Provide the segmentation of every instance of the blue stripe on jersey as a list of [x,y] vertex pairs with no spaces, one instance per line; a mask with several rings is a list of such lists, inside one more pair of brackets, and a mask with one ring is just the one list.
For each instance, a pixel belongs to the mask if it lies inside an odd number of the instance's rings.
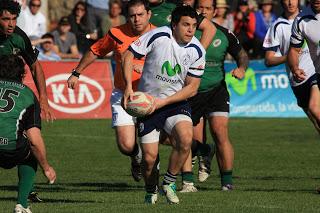
[[203,77],[201,76],[195,75],[189,72],[186,74],[191,77],[199,78]]
[[287,22],[282,21],[278,22],[276,25],[275,23],[274,30],[274,37],[275,39],[277,27],[281,24],[284,24],[291,25]]
[[203,54],[200,48],[200,47],[195,44],[191,43],[191,44],[185,47],[186,48],[194,47],[197,51],[199,56],[199,58],[197,60],[201,58]]
[[132,52],[135,58],[140,59],[144,57],[145,56],[138,53],[130,46],[129,46],[128,50]]
[[264,47],[262,48],[266,51],[270,51],[277,52],[277,51],[280,46],[279,44],[278,46],[270,47]]
[[310,15],[305,15],[307,16],[302,16],[300,20],[298,20],[297,27],[298,27],[298,31],[301,32],[301,31],[299,27],[300,22],[304,20],[305,19],[317,20],[316,21],[318,20],[314,17],[316,16]]
[[300,42],[302,43],[296,44],[290,43],[290,47],[291,46],[295,48],[301,48],[302,47],[304,42]]
[[302,40],[296,36],[292,34],[291,36],[299,41],[303,42],[305,40]]
[[164,36],[168,37],[169,38],[170,38],[170,34],[165,32],[159,32],[161,33],[157,33],[152,36],[149,41],[147,45],[148,48],[150,44],[151,46],[152,42],[153,42],[158,38]]

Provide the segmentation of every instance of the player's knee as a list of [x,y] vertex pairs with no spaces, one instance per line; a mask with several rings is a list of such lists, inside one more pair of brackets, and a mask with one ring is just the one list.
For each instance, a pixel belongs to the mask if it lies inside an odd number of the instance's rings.
[[157,158],[157,154],[155,154],[148,152],[150,153],[144,153],[144,161],[147,169],[152,169],[154,164],[155,164]]

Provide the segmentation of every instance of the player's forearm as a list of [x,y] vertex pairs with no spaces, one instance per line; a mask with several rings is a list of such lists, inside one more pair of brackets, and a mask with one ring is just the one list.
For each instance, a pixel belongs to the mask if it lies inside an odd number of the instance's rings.
[[85,53],[85,54],[81,59],[79,63],[76,68],[75,68],[78,73],[82,73],[84,69],[94,62],[97,58],[97,56],[90,50]]
[[276,53],[272,51],[267,51],[265,55],[265,65],[269,67],[270,66],[276,66],[281,64],[286,63],[287,59],[287,56],[276,56]]
[[200,41],[202,45],[206,50],[212,42],[213,39],[216,33],[216,28],[213,23],[206,18],[205,17],[201,23],[200,22],[199,28],[202,32],[202,35]]
[[243,68],[241,69],[246,70],[248,68],[249,62],[249,58],[245,50],[242,48],[239,52],[237,56],[236,55],[236,60],[238,68]]
[[192,97],[197,94],[197,91],[199,87],[200,83],[200,78],[199,81],[188,84],[179,91],[173,95],[166,98],[165,101],[166,105],[172,104],[178,102],[186,100],[191,97]]
[[132,77],[133,63],[133,59],[134,57],[132,52],[128,51],[126,51],[123,56],[122,61],[122,72],[125,82],[127,88],[131,88],[132,90]]
[[46,102],[47,104],[47,96],[45,78],[44,73],[41,65],[39,61],[37,59],[36,62],[31,66],[31,70],[32,76],[36,86],[37,90],[39,94],[39,98],[41,103]]
[[287,62],[290,69],[290,70],[294,71],[293,70],[299,69],[299,54],[300,48],[298,48],[290,47],[287,58]]
[[46,156],[46,150],[45,145],[43,139],[41,135],[40,129],[34,127],[26,131],[27,137],[31,144],[31,148],[32,152],[36,158],[39,164],[43,170],[47,170],[48,169],[50,165],[48,163]]

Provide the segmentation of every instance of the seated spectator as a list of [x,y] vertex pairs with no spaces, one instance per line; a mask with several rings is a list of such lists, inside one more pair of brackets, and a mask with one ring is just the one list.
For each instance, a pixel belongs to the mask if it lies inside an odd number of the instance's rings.
[[40,12],[41,2],[40,0],[30,0],[28,7],[23,10],[21,10],[21,12],[17,20],[17,26],[21,28],[27,35],[31,40],[42,38],[40,37],[45,34],[47,30],[46,29],[46,19],[44,15]]
[[229,6],[226,2],[226,0],[217,0],[216,3],[216,15],[213,19],[214,22],[232,31],[233,33],[234,29],[234,22],[232,14],[227,14],[228,8],[229,10]]
[[232,15],[234,15],[234,32],[235,34],[238,38],[243,47],[250,56],[253,57],[253,46],[254,40],[255,24],[256,22],[254,13],[249,10],[248,1],[249,0],[239,0],[239,3],[236,12]]
[[123,24],[126,22],[126,18],[122,15],[121,16],[122,8],[122,4],[121,0],[110,0],[109,3],[109,11],[108,15],[105,16],[102,21],[102,31],[104,36],[107,32],[108,32],[110,28],[118,26]]
[[89,19],[88,21],[87,7],[86,3],[82,1],[80,1],[76,3],[76,4],[72,11],[72,12],[68,17],[69,22],[71,26],[71,32],[72,32],[76,35],[77,41],[77,46],[81,54],[84,54],[90,47],[98,37],[97,32],[94,27],[96,26],[90,25]]
[[40,45],[39,51],[38,60],[47,61],[60,61],[61,59],[61,57],[57,54],[55,53],[53,49],[54,43],[54,38],[52,34],[48,33],[44,35],[43,34],[42,39],[41,37],[42,42]]
[[256,25],[255,26],[255,42],[253,54],[258,58],[263,58],[264,56],[264,51],[262,47],[263,42],[268,29],[276,19],[276,15],[272,12],[273,6],[273,0],[262,0],[260,4],[259,5],[259,10],[255,12]]
[[68,18],[69,17],[62,17],[59,22],[58,25],[57,30],[53,31],[52,34],[54,37],[54,51],[63,59],[79,59],[80,55],[77,46],[77,41],[76,37],[74,33],[70,32],[71,28]]

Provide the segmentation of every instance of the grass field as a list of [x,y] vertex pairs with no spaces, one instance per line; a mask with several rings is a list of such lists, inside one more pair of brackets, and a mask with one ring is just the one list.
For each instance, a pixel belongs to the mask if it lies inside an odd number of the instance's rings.
[[[56,184],[52,185],[47,185],[42,174],[38,172],[36,182],[36,188],[45,202],[31,205],[34,213],[49,213],[62,212],[66,213],[81,212],[95,213],[100,212],[231,212],[320,212],[320,195],[315,192],[316,187],[320,185],[319,155],[320,151],[319,136],[313,128],[307,119],[231,119],[230,126],[230,135],[235,151],[234,182],[236,189],[231,192],[220,192],[220,182],[216,163],[212,164],[213,171],[207,182],[195,185],[201,190],[197,193],[179,195],[181,201],[179,205],[168,205],[164,197],[160,197],[156,205],[150,206],[143,204],[144,194],[143,182],[137,183],[132,180],[129,169],[129,159],[118,152],[114,134],[110,127],[110,120],[63,120],[43,124],[43,135],[46,142],[49,160],[56,170],[58,177]],[[8,170],[0,169],[0,213],[12,212],[15,204],[17,176],[16,169]],[[165,172],[167,164],[167,158],[170,148],[161,146],[161,174]],[[180,177],[177,185],[181,184]]]

